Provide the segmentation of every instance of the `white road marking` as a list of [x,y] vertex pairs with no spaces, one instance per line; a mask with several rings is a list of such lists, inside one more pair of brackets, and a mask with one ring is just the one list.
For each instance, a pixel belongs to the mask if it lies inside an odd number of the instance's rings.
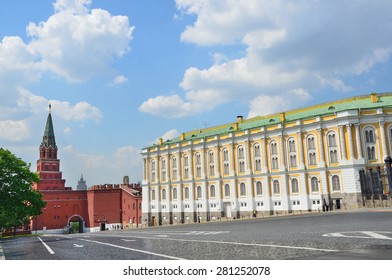
[[37,237],[46,248],[49,252],[51,254],[55,254],[55,253],[43,240],[39,237]]
[[[252,247],[266,247],[279,248],[292,249],[303,250],[316,251],[333,252],[337,252],[340,250],[332,249],[328,249],[318,248],[308,247],[290,246],[282,245],[270,244],[248,243],[235,242],[225,241],[202,240],[194,240],[182,239],[170,238],[166,238],[163,240],[177,241],[186,242],[207,243],[223,244],[232,245],[236,245]],[[125,237],[144,239],[151,239],[158,240],[161,239],[156,237],[136,236],[127,236]],[[120,237],[118,236],[112,236],[115,237]],[[126,236],[121,236],[124,237]]]
[[363,231],[361,232],[363,233],[370,236],[370,237],[380,239],[387,239],[392,240],[392,238],[381,234],[379,232]]
[[164,238],[169,236],[167,235],[156,235],[156,237],[163,237]]
[[82,245],[74,244],[74,247],[79,248],[81,248],[85,246],[83,245]]
[[157,235],[158,234],[159,236],[168,235],[213,235],[229,233],[229,231],[153,231],[149,232],[142,232],[145,234]]
[[121,239],[122,241],[129,242],[133,242],[137,240],[135,240]]
[[177,260],[186,260],[183,258],[179,258],[172,256],[161,254],[156,253],[137,249],[125,247],[109,243],[106,243],[93,240],[81,239],[79,240],[90,242],[99,244],[113,247],[127,250],[152,255],[160,257],[162,257]]
[[375,239],[392,240],[392,237],[386,235],[388,235],[388,234],[392,236],[392,232],[376,231],[351,231],[353,232],[349,232],[331,233],[323,234],[324,237],[335,237],[354,238],[371,239]]

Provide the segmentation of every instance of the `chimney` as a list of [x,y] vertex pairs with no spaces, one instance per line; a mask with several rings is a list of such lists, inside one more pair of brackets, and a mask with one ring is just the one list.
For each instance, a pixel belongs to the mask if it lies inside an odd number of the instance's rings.
[[371,102],[373,103],[377,103],[378,102],[378,98],[377,93],[371,93],[370,98],[371,98]]
[[242,123],[243,121],[243,117],[244,116],[241,115],[237,116],[237,121],[238,123]]
[[284,122],[286,120],[285,117],[285,113],[283,112],[281,113],[280,114],[280,122]]
[[185,133],[181,133],[180,138],[181,141],[184,141],[185,139]]

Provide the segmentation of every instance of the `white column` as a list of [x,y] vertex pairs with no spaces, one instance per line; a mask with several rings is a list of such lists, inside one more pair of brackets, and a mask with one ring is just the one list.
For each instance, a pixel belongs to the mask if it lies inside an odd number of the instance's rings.
[[216,150],[215,157],[215,170],[216,168],[215,173],[215,177],[219,178],[221,177],[221,173],[220,164],[221,163],[220,156],[219,141],[217,140]]
[[231,170],[230,172],[230,176],[234,176],[235,174],[235,156],[234,147],[234,143],[232,143],[234,142],[230,143],[230,148],[231,152],[230,159],[230,166]]
[[385,131],[384,124],[385,124],[384,121],[380,121],[379,123],[381,135],[380,134],[381,140],[383,157],[382,158],[382,162],[388,155],[386,141]]
[[351,124],[347,124],[346,127],[346,128],[348,132],[348,140],[350,155],[350,159],[354,159],[354,152],[353,141],[351,128]]
[[346,150],[345,139],[343,130],[343,126],[341,125],[339,125],[339,134],[340,144],[341,150],[342,160],[346,160],[347,159]]
[[358,154],[358,159],[362,159],[363,157],[362,148],[360,132],[360,126],[359,124],[355,124],[356,143]]
[[302,135],[302,131],[298,131],[300,132],[297,132],[298,137],[299,151],[299,166],[300,168],[304,168],[304,153],[303,146]]
[[201,155],[201,162],[202,168],[201,173],[202,179],[205,179],[206,177],[206,173],[207,175],[206,170],[207,169],[206,162],[206,158],[205,143],[203,143]]
[[167,180],[169,183],[170,185],[172,177],[171,168],[170,153],[170,149],[168,149],[166,160],[167,161],[166,172]]
[[267,140],[265,136],[262,139],[262,147],[263,151],[262,152],[263,164],[263,168],[265,171],[263,172],[268,172],[267,155]]
[[194,164],[193,166],[194,161],[193,156],[193,144],[191,144],[189,158],[189,178],[191,181],[194,177],[193,176],[194,171],[193,173]]
[[281,168],[278,168],[283,171],[286,169],[286,164],[285,159],[286,159],[284,147],[284,138],[282,133],[280,136],[279,134],[280,144],[280,152],[281,164],[282,164]]
[[247,140],[245,142],[245,152],[246,160],[245,158],[246,162],[246,169],[245,171],[247,175],[251,174],[251,168],[250,157],[251,159],[250,152],[250,142],[251,141]]
[[321,128],[319,128],[318,130],[317,128],[318,135],[320,154],[320,159],[319,166],[325,167],[325,161],[324,148],[323,137],[323,133]]

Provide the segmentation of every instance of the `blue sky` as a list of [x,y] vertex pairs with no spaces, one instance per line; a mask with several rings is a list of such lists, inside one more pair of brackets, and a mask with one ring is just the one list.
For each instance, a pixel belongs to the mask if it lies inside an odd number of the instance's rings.
[[392,1],[340,0],[332,1],[202,0],[110,0],[43,0],[39,1],[17,0],[3,0],[0,5],[0,146],[9,149],[24,160],[31,163],[34,171],[47,115],[48,103],[52,104],[53,119],[61,166],[67,186],[75,187],[82,172],[88,185],[121,182],[123,175],[129,175],[132,181],[142,180],[141,149],[162,137],[166,139],[175,137],[181,132],[235,121],[237,114],[247,118],[296,108],[361,94],[392,91],[391,66],[392,38]]

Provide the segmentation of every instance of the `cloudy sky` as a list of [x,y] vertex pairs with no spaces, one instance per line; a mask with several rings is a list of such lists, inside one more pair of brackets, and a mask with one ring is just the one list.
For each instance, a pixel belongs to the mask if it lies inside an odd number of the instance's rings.
[[175,137],[181,132],[235,121],[237,114],[247,118],[373,92],[392,92],[392,1],[344,0],[314,1],[306,0],[225,0],[56,0],[3,0],[0,4],[0,146],[8,149],[31,164],[34,171],[50,102],[63,175],[67,186],[75,187],[82,172],[88,185],[121,182],[124,175],[129,175],[132,181],[142,180],[141,149],[162,137],[166,139]]

